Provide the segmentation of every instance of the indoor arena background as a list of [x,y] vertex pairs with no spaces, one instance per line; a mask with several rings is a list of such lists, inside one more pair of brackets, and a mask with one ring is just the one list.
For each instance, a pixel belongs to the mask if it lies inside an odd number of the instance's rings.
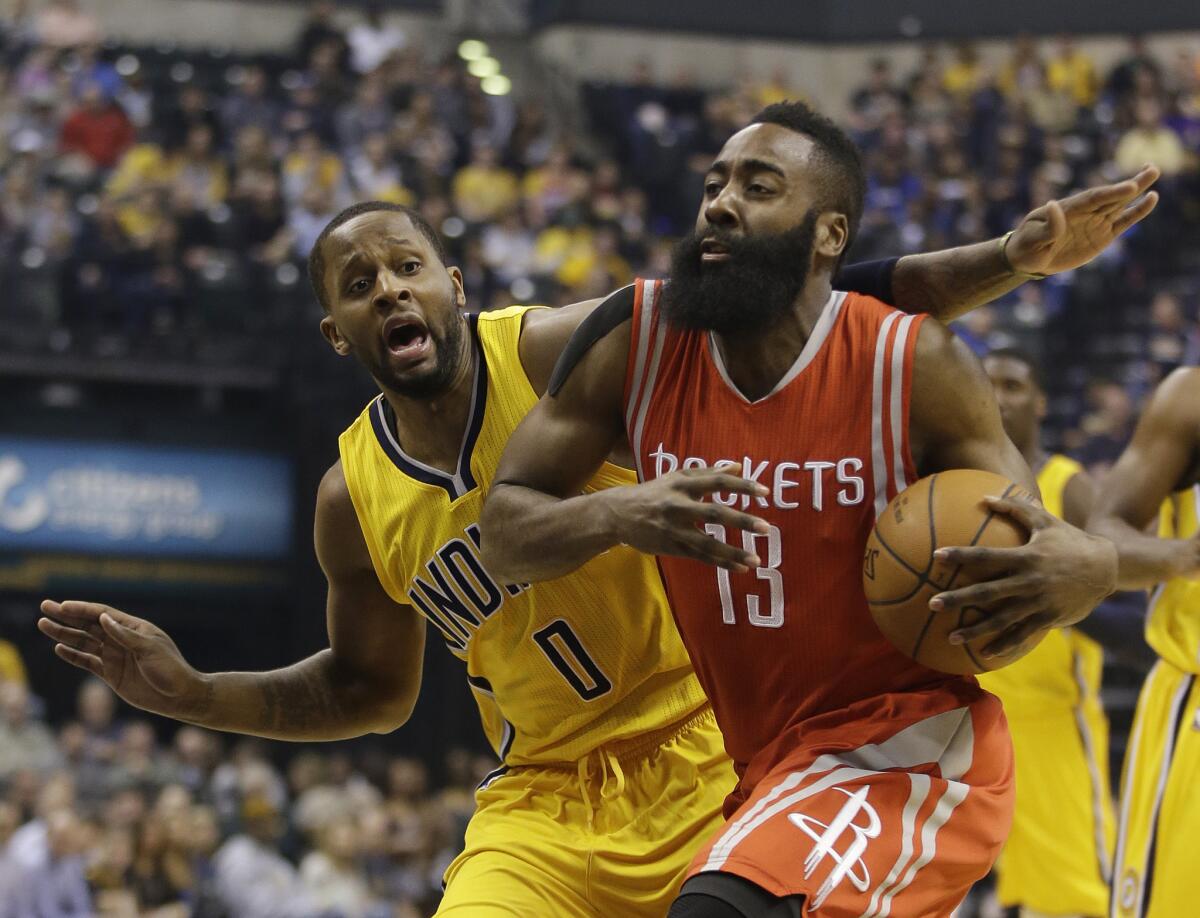
[[[559,305],[605,294],[639,275],[662,276],[673,239],[691,223],[704,169],[726,137],[768,102],[801,97],[836,117],[862,146],[869,176],[867,211],[853,260],[931,250],[1001,235],[1032,207],[1079,187],[1129,175],[1147,160],[1161,168],[1159,209],[1090,266],[1019,290],[956,326],[976,351],[1016,344],[1041,359],[1050,389],[1049,442],[1101,475],[1126,443],[1144,397],[1169,370],[1200,358],[1200,13],[1189,3],[981,4],[870,0],[853,3],[421,0],[370,5],[219,0],[0,1],[0,899],[8,882],[73,884],[84,914],[225,915],[210,859],[247,819],[279,818],[278,856],[244,868],[324,890],[323,915],[431,915],[444,868],[459,846],[478,777],[494,766],[458,661],[430,641],[420,703],[410,723],[392,735],[323,746],[289,746],[205,733],[135,712],[55,658],[34,625],[41,597],[90,596],[163,623],[199,669],[270,669],[324,646],[324,583],[311,549],[313,494],[344,429],[372,392],[370,381],[323,342],[303,260],[322,226],[347,203],[372,197],[415,205],[442,234],[465,277],[471,311],[523,303]],[[51,839],[86,869],[55,875],[52,864],[14,877],[11,847],[42,813],[65,806],[72,817],[50,827]],[[1136,648],[1106,671],[1105,701],[1114,723],[1113,774],[1118,774],[1143,656]],[[995,915],[981,889],[962,911]],[[257,914],[289,914],[270,901]]]

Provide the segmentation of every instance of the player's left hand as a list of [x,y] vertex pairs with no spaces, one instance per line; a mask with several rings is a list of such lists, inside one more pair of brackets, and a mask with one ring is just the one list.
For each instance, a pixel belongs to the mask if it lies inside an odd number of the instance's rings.
[[1058,519],[1039,506],[1022,499],[988,498],[986,502],[991,510],[1009,516],[1029,530],[1032,536],[1024,546],[1013,548],[959,547],[937,549],[935,556],[940,563],[959,566],[962,576],[978,583],[936,595],[930,602],[930,609],[958,610],[973,606],[987,614],[979,623],[951,632],[951,643],[962,643],[982,637],[995,636],[983,649],[985,657],[1009,652],[1041,631],[1077,623],[1117,587],[1117,551],[1111,541],[1089,534]]
[[1098,255],[1115,239],[1150,213],[1158,203],[1158,192],[1147,191],[1159,177],[1159,169],[1147,164],[1133,178],[1117,183],[1091,188],[1062,199],[1050,201],[1026,215],[1008,240],[1005,252],[1012,267],[1020,273],[1050,275],[1073,269],[1087,263]]

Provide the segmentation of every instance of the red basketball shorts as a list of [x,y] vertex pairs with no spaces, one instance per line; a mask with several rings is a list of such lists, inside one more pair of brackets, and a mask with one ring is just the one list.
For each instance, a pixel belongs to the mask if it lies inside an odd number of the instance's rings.
[[974,882],[989,872],[1009,831],[1013,810],[1012,754],[1001,704],[982,691],[969,702],[931,714],[929,700],[891,696],[875,705],[855,705],[853,720],[824,716],[788,733],[797,739],[790,749],[775,754],[771,766],[692,863],[690,875],[720,870],[742,877],[778,896],[805,895],[807,913],[828,918],[931,918],[950,915]]

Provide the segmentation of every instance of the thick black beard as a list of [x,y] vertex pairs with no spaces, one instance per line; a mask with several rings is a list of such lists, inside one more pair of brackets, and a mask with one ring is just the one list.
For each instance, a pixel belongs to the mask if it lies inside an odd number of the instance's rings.
[[[816,213],[810,210],[797,227],[779,234],[730,237],[718,231],[710,231],[703,236],[694,231],[679,242],[673,251],[669,282],[663,288],[661,306],[664,316],[678,327],[695,330],[710,330],[719,334],[742,334],[760,332],[769,328],[791,309],[808,279],[815,235]],[[729,260],[719,263],[702,262],[701,242],[710,238],[720,243],[729,251]]]
[[458,376],[467,355],[463,346],[466,322],[461,315],[455,315],[446,332],[429,331],[435,354],[435,364],[432,369],[419,376],[397,374],[388,364],[385,351],[379,359],[363,355],[363,359],[372,375],[382,387],[398,395],[416,400],[428,400],[443,394],[448,390]]

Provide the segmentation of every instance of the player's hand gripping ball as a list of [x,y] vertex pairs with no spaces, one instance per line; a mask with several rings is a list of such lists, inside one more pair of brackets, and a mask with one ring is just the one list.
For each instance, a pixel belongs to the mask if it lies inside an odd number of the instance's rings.
[[961,576],[957,565],[934,559],[937,548],[958,546],[1017,547],[1026,543],[1030,533],[1008,517],[994,513],[982,501],[989,496],[1033,498],[1023,488],[994,473],[963,469],[938,473],[919,480],[894,498],[879,518],[867,542],[863,571],[863,586],[875,623],[897,649],[926,667],[954,674],[975,674],[1008,665],[1034,649],[1044,631],[1003,656],[984,658],[979,651],[991,638],[954,645],[947,638],[954,630],[977,623],[985,613],[975,606],[956,611],[933,611],[928,604],[933,595],[973,583]]

